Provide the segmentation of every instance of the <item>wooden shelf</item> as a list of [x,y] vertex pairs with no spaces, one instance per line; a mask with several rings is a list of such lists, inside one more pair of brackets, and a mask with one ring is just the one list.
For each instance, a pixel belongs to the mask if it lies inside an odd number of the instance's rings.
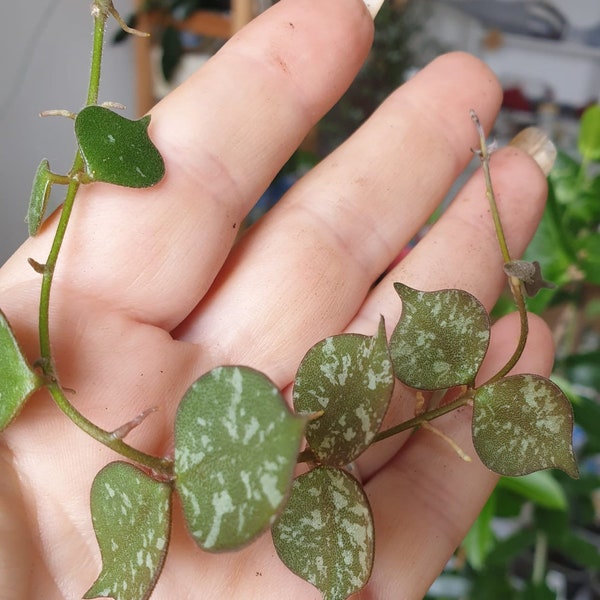
[[[227,13],[205,10],[199,10],[184,20],[173,19],[160,13],[141,13],[137,27],[142,31],[158,31],[167,26],[173,26],[180,30],[198,35],[222,39],[227,39],[249,22],[254,17],[253,0],[231,0],[231,11]],[[151,56],[152,40],[148,38],[135,38],[136,88],[136,111],[139,117],[149,111],[155,102],[152,77]],[[143,4],[144,0],[137,0],[138,10]]]

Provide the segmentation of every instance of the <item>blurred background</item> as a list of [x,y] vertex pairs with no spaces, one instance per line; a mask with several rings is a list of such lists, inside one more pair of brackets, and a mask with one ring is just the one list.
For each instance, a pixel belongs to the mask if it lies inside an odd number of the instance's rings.
[[[570,397],[575,413],[575,443],[582,475],[576,482],[557,472],[544,472],[521,478],[502,478],[475,525],[429,593],[429,598],[600,600],[600,106],[600,2],[596,0],[389,0],[377,17],[375,42],[370,56],[350,90],[311,133],[255,207],[251,220],[263,214],[299,176],[351,134],[389,93],[441,52],[460,48],[481,57],[495,71],[504,88],[504,104],[493,135],[503,144],[524,126],[536,124],[548,131],[560,150],[557,164],[549,179],[548,209],[526,257],[541,262],[545,277],[557,285],[530,300],[529,309],[544,315],[553,328],[557,350],[554,379]],[[63,118],[37,116],[45,109],[79,110],[85,101],[91,38],[90,4],[81,0],[34,0],[5,3],[0,21],[0,224],[0,265],[27,236],[25,217],[33,174],[42,157],[48,159],[53,172],[67,172],[76,146],[70,122]],[[151,41],[122,36],[113,20],[109,24],[100,99],[125,104],[127,117],[141,116],[154,102],[205,62],[234,32],[271,4],[271,0],[114,0],[117,8],[130,24],[153,33]],[[513,309],[507,296],[495,308],[494,317]],[[64,189],[55,185],[50,207],[59,206]],[[464,176],[477,165],[475,160]]]

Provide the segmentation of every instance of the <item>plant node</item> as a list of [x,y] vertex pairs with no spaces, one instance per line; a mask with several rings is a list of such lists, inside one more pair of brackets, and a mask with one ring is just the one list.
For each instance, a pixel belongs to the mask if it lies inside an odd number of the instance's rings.
[[65,117],[70,119],[74,121],[77,115],[74,112],[63,109],[51,109],[49,110],[45,110],[39,113],[39,117],[58,116]]
[[27,260],[29,265],[32,267],[35,272],[42,275],[45,273],[46,269],[46,264],[40,263],[34,259],[30,257]]

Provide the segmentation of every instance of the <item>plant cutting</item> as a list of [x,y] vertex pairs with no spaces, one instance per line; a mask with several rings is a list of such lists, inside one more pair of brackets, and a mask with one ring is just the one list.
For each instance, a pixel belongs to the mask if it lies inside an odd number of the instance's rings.
[[[526,594],[565,595],[569,598],[584,594],[594,594],[597,586],[596,573],[599,566],[596,496],[600,481],[597,468],[599,443],[597,430],[600,381],[597,376],[599,337],[596,305],[598,301],[598,275],[594,247],[598,239],[599,213],[596,166],[600,153],[600,109],[594,104],[584,112],[580,121],[576,148],[560,150],[554,167],[549,176],[549,195],[541,224],[524,255],[527,261],[539,261],[543,271],[556,284],[528,300],[528,311],[543,315],[551,323],[556,341],[556,359],[552,378],[569,396],[573,406],[581,476],[576,482],[555,471],[538,472],[524,478],[502,478],[457,554],[433,592],[444,587],[443,577],[452,577],[461,584],[463,591],[455,597],[464,597],[468,588],[470,597],[477,597],[484,592],[490,597],[511,597],[521,593]],[[511,299],[503,296],[493,312],[511,311]]]
[[[376,512],[359,464],[372,449],[418,427],[454,450],[462,445],[431,422],[456,411],[473,406],[472,433],[476,453],[491,470],[516,475],[554,466],[576,477],[577,468],[571,446],[571,404],[554,384],[538,374],[510,374],[521,358],[530,335],[524,295],[532,279],[529,269],[512,259],[491,183],[488,145],[476,114],[470,115],[478,135],[485,184],[480,193],[487,194],[504,263],[519,313],[520,331],[509,356],[478,382],[491,341],[491,326],[484,306],[471,292],[450,288],[423,291],[398,280],[394,285],[401,317],[388,328],[383,316],[370,334],[349,331],[320,336],[312,332],[295,375],[286,380],[261,362],[270,356],[262,332],[246,361],[226,359],[237,354],[226,342],[232,330],[248,343],[254,337],[251,327],[240,333],[242,322],[219,330],[220,360],[186,340],[197,326],[204,330],[215,308],[210,299],[233,280],[214,274],[204,292],[215,283],[191,321],[164,311],[174,290],[157,288],[145,310],[134,301],[134,286],[117,286],[125,295],[116,308],[97,286],[93,295],[101,300],[81,313],[78,297],[65,273],[81,260],[78,277],[97,276],[85,258],[87,250],[70,241],[71,226],[85,227],[85,210],[93,210],[99,196],[112,205],[116,186],[125,186],[126,203],[141,221],[129,223],[146,242],[144,258],[150,259],[162,226],[170,223],[170,211],[155,223],[154,236],[149,234],[149,210],[130,203],[142,199],[158,207],[176,178],[179,163],[166,160],[150,137],[165,119],[160,104],[150,117],[130,122],[97,101],[105,19],[116,12],[108,0],[94,1],[94,48],[87,104],[73,117],[78,147],[71,171],[56,175],[44,159],[35,177],[28,216],[32,235],[49,242],[47,258],[30,257],[34,275],[41,278],[37,332],[38,349],[34,352],[24,329],[3,313],[0,344],[5,370],[1,380],[2,426],[11,449],[27,427],[39,427],[41,405],[51,397],[55,405],[102,449],[102,467],[91,483],[91,518],[102,557],[102,571],[83,597],[148,598],[159,587],[172,551],[182,558],[181,524],[195,544],[209,553],[240,549],[253,542],[265,545],[264,532],[271,527],[276,553],[291,570],[318,588],[325,598],[346,598],[368,585],[375,560]],[[60,323],[70,328],[79,317],[88,319],[91,311],[100,331],[116,335],[130,318],[138,324],[110,350],[108,360],[117,370],[122,359],[134,360],[128,346],[136,335],[164,351],[147,354],[139,379],[141,403],[156,385],[171,395],[184,384],[168,374],[183,361],[196,376],[185,383],[178,406],[160,425],[172,431],[153,447],[139,432],[151,426],[156,406],[150,405],[113,429],[98,425],[78,408],[83,404],[95,414],[100,409],[81,398],[105,372],[85,345],[72,351],[73,336],[60,337]],[[315,4],[307,0],[304,6],[282,1],[245,32],[250,38],[276,22],[305,36]],[[232,274],[246,259],[262,225],[282,217],[276,210],[237,243],[227,259]],[[416,400],[414,415],[389,426],[384,424],[400,387]],[[122,254],[121,271],[104,271],[105,282],[133,268],[137,284],[154,282],[157,272]],[[59,213],[45,220],[44,209],[49,187],[67,185],[66,199]],[[234,239],[239,221],[224,211],[221,241]],[[81,362],[80,351],[89,358],[93,374],[83,379],[68,367]],[[323,19],[338,22],[340,6],[319,7]],[[278,364],[295,364],[299,348],[288,359],[277,345]],[[183,142],[187,125],[178,128],[177,148],[195,151]],[[190,269],[180,284],[179,295],[195,276]],[[109,391],[123,397],[123,389],[102,385],[102,397]],[[354,6],[356,23],[365,22],[364,8]],[[289,152],[302,137],[294,134],[287,143]],[[290,408],[284,388],[293,379]],[[144,389],[143,376],[152,378],[153,387]],[[188,299],[186,316],[196,312]],[[141,342],[135,351],[145,353],[147,345]],[[168,413],[173,402],[165,401],[163,411]],[[46,415],[44,426],[58,421]],[[75,328],[84,339],[88,330]],[[231,58],[224,49],[221,60]]]

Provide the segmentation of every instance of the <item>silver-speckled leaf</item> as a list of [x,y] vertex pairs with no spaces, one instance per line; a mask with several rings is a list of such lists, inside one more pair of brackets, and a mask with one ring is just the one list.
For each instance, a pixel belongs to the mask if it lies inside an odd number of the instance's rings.
[[49,167],[49,162],[45,159],[40,163],[34,176],[26,220],[28,224],[28,231],[30,236],[35,236],[39,230],[45,213],[52,186],[52,182]]
[[171,505],[172,489],[169,484],[156,481],[134,466],[124,462],[113,462],[102,469],[95,478],[91,492],[91,507],[93,523],[101,552],[103,567],[98,579],[83,597],[87,599],[102,597],[117,600],[145,600],[150,597],[162,569],[169,542],[171,523]]
[[205,550],[215,551],[236,549],[249,542],[272,524],[289,492],[306,420],[292,414],[279,391],[265,375],[247,367],[228,366],[216,368],[199,378],[186,393],[178,409],[175,425],[175,485],[180,496],[187,525],[194,540]]
[[293,399],[296,412],[305,414],[324,413],[319,418],[313,419],[307,424],[306,438],[314,453],[323,464],[342,466],[352,461],[370,445],[380,426],[389,404],[394,384],[394,376],[388,349],[384,322],[381,318],[378,334],[374,337],[355,334],[343,334],[327,338],[311,348],[301,362],[294,382]]
[[402,300],[402,315],[390,339],[390,350],[396,376],[405,384],[418,389],[435,390],[473,383],[488,348],[490,333],[489,318],[485,309],[475,297],[462,290],[450,289],[431,292],[418,291],[396,282],[394,287]]
[[351,475],[340,469],[329,467],[318,467],[295,479],[290,498],[284,510],[272,529],[274,543],[279,556],[289,569],[319,589],[325,600],[344,600],[364,587],[370,578],[374,554],[374,532],[372,515],[368,500],[361,486]]
[[515,375],[483,386],[475,392],[472,429],[475,448],[483,463],[492,470],[502,475],[517,476],[548,468],[558,468],[575,478],[579,475],[571,444],[573,425],[573,416],[571,404],[558,386],[543,377],[535,375]]
[[7,427],[18,414],[31,394],[43,386],[43,379],[30,366],[22,351],[4,314],[0,310],[0,363],[1,367],[0,386],[0,431]]

